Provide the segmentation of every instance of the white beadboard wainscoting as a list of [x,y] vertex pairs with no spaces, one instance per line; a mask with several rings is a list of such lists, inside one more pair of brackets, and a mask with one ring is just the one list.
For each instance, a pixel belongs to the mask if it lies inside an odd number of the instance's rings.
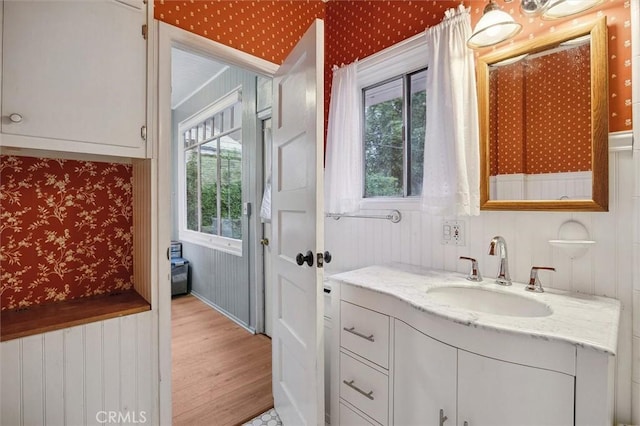
[[[482,211],[480,216],[461,218],[431,216],[419,210],[419,203],[401,202],[394,207],[393,203],[385,203],[375,210],[362,210],[366,214],[387,213],[389,208],[397,208],[403,213],[401,222],[394,224],[387,220],[353,218],[325,219],[325,249],[332,253],[333,259],[324,273],[339,272],[376,264],[399,262],[430,268],[468,273],[470,262],[459,260],[459,256],[477,257],[485,281],[495,278],[499,265],[498,256],[488,256],[489,242],[493,236],[502,235],[507,241],[511,278],[519,282],[527,282],[531,266],[553,266],[557,272],[543,272],[540,276],[543,286],[582,293],[606,296],[619,299],[623,307],[620,326],[617,361],[616,406],[617,422],[631,422],[632,332],[633,268],[637,261],[633,256],[633,220],[634,168],[630,132],[619,136],[623,143],[610,144],[609,160],[610,212],[516,212]],[[557,239],[558,227],[567,220],[577,220],[585,225],[596,244],[582,257],[572,261],[561,249],[549,245],[548,240]],[[446,218],[464,221],[465,246],[442,245],[443,222]]]
[[104,424],[110,414],[116,421],[108,424],[158,423],[154,405],[157,383],[153,370],[157,363],[152,352],[152,311],[140,313],[3,342],[0,345],[1,373],[0,408],[0,424],[13,426],[26,425],[94,425]]
[[495,200],[558,200],[562,198],[575,199],[586,199],[591,198],[592,185],[591,172],[550,173],[531,175],[519,173],[515,174],[503,174],[490,177],[490,199]]

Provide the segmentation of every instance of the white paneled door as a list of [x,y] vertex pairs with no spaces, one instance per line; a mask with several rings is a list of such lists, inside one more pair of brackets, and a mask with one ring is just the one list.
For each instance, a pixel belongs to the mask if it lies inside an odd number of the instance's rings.
[[276,410],[285,425],[312,425],[324,423],[323,326],[323,275],[318,263],[318,254],[323,252],[323,125],[323,98],[324,30],[323,21],[316,20],[286,59],[274,77],[273,166],[272,211],[273,304],[274,310],[272,343],[273,353],[273,391]]

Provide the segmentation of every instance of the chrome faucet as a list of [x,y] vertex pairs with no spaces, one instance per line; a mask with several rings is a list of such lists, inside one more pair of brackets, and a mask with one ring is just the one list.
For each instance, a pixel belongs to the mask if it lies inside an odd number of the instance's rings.
[[500,265],[498,274],[496,278],[496,283],[507,286],[510,286],[512,283],[509,272],[508,267],[508,262],[507,247],[505,239],[501,236],[496,236],[491,239],[489,250],[489,255],[495,256],[499,254],[500,258]]
[[478,261],[474,258],[464,256],[460,256],[459,259],[464,260],[469,260],[471,263],[471,269],[469,275],[467,276],[467,280],[475,282],[481,282],[483,281],[478,265]]
[[538,270],[544,270],[555,271],[555,268],[551,267],[547,267],[533,266],[531,269],[529,284],[525,288],[525,290],[540,293],[544,292],[542,285],[538,277]]

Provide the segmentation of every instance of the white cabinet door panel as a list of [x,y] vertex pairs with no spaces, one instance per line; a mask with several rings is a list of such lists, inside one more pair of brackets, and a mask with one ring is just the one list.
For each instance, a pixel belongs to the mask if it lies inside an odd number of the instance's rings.
[[497,360],[458,350],[458,425],[462,426],[466,420],[470,426],[565,426],[574,424],[574,376]]
[[[124,153],[130,156],[145,156],[145,143],[141,136],[141,128],[146,122],[146,40],[141,36],[142,25],[146,23],[146,10],[139,1],[125,1],[99,0],[95,1],[8,1],[4,2],[2,92],[2,132],[6,135],[28,136],[34,139],[34,148],[63,150],[67,144],[75,151],[82,151],[82,144],[87,145],[86,152],[106,154],[90,145],[114,146],[114,155],[119,155],[118,148],[125,148]],[[12,122],[8,117],[12,114],[20,114],[21,122]],[[10,136],[3,142],[12,141]]]
[[456,424],[456,375],[457,349],[433,339],[427,336],[398,320],[394,320],[395,325],[394,366],[394,424],[406,426],[419,425],[438,425],[440,418],[440,409],[447,418],[444,424],[448,426]]

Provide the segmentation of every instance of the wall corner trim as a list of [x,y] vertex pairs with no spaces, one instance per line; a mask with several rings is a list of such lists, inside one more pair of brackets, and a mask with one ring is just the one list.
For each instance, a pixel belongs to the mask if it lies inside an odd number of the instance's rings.
[[629,151],[633,149],[633,131],[621,131],[617,132],[609,132],[609,152]]

